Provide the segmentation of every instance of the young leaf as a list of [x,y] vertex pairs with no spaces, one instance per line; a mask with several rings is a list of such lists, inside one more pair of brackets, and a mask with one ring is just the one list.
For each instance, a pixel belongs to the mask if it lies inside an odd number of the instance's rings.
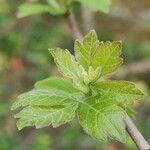
[[88,71],[89,67],[92,66],[92,57],[94,53],[97,49],[99,45],[99,42],[97,38],[96,32],[93,29],[90,33],[85,36],[83,40],[83,44],[81,44],[77,39],[75,42],[75,56],[78,62],[83,66],[86,71]]
[[86,6],[90,9],[94,11],[100,11],[106,13],[110,12],[109,11],[109,8],[112,2],[112,0],[72,0],[74,1],[78,1],[82,3],[82,4]]
[[15,118],[19,118],[19,120],[17,122],[17,126],[19,130],[20,130],[25,127],[30,126],[36,126],[36,128],[40,128],[48,126],[52,124],[53,127],[57,127],[70,121],[74,118],[75,114],[75,111],[77,107],[77,103],[68,103],[64,106],[59,108],[60,107],[53,108],[49,107],[31,106],[27,107],[22,110],[22,111],[15,115]]
[[18,98],[12,106],[12,110],[16,109],[20,107],[25,107],[22,111],[15,115],[16,118],[20,118],[17,124],[19,129],[21,129],[26,126],[31,126],[35,125],[37,128],[47,126],[51,124],[55,127],[65,123],[68,122],[73,119],[76,110],[78,106],[78,101],[75,99],[80,98],[76,95],[70,94],[60,90],[52,89],[36,89],[21,95]]
[[67,77],[73,79],[73,81],[76,87],[82,91],[86,93],[88,92],[88,89],[86,85],[84,85],[83,80],[83,79],[80,68],[73,55],[72,56],[68,50],[65,50],[58,48],[54,49],[50,49],[50,53],[51,53],[58,68],[60,72],[61,72]]
[[129,105],[133,104],[135,100],[137,100],[142,98],[146,95],[145,94],[135,87],[135,84],[130,82],[122,81],[101,81],[103,82],[98,82],[92,85],[91,87],[92,89],[95,94],[100,94],[104,97],[108,97],[108,99],[111,99],[114,103],[115,104],[123,104],[128,106]]
[[49,78],[39,81],[35,84],[35,88],[38,89],[57,89],[70,93],[75,93],[80,92],[80,91],[73,87],[73,86],[72,82],[61,78],[53,77],[49,77]]
[[126,114],[123,110],[123,109],[116,105],[107,103],[102,99],[97,98],[99,97],[93,97],[86,99],[79,107],[78,112],[78,116],[80,123],[85,131],[93,137],[99,140],[106,141],[108,141],[108,139],[115,139],[122,142],[125,142],[126,138],[125,130],[125,126],[123,120]]
[[71,53],[67,50],[65,50],[58,48],[54,49],[50,49],[50,53],[51,53],[58,68],[60,72],[62,72],[66,77],[71,78],[78,78],[78,65],[75,59],[74,60],[74,56],[70,54]]
[[77,95],[76,93],[75,96],[72,95],[63,91],[55,89],[35,89],[33,90],[28,92],[20,95],[17,100],[13,103],[12,108],[12,110],[17,109],[17,108],[26,106],[33,105],[47,106],[50,105],[48,106],[58,105],[56,104],[61,105],[64,100],[68,100],[73,99],[78,96]]
[[96,70],[92,69],[94,68],[90,66],[88,72],[85,71],[83,67],[82,75],[83,73],[84,82],[87,86],[89,83],[92,83],[99,79],[101,73],[101,69],[99,66]]
[[19,118],[17,125],[20,130],[21,128],[28,126],[32,126],[34,125],[38,128],[47,126],[51,124],[56,127],[72,120],[75,115],[76,110],[77,110],[80,123],[83,127],[86,132],[95,138],[99,140],[107,141],[109,139],[117,140],[125,143],[126,138],[125,131],[125,126],[123,120],[126,115],[133,116],[133,111],[131,108],[131,104],[136,100],[144,97],[144,95],[141,91],[137,89],[133,83],[124,81],[106,81],[96,82],[98,78],[112,72],[122,63],[122,59],[119,57],[121,49],[121,42],[108,42],[104,43],[98,41],[95,31],[91,31],[84,39],[82,44],[76,40],[75,49],[76,61],[73,55],[72,56],[68,50],[63,50],[59,48],[49,50],[51,53],[59,70],[67,77],[73,79],[73,84],[69,81],[64,80],[59,78],[49,78],[41,81],[35,84],[35,89],[31,91],[21,95],[18,98],[12,106],[12,110],[16,109],[20,107],[25,107],[14,117]]
[[99,42],[97,38],[97,36],[94,30],[92,30],[84,39],[82,44],[77,40],[75,43],[75,56],[78,62],[83,66],[87,72],[90,66],[93,67],[94,70],[98,68],[98,67],[101,68],[101,73],[98,74],[101,76],[103,76],[116,70],[122,62],[122,58],[119,57],[119,56],[121,52],[122,45],[121,42]]
[[101,76],[103,76],[114,71],[121,65],[123,61],[122,58],[119,57],[121,52],[122,47],[122,43],[120,42],[104,42],[106,43],[100,42],[99,46],[93,55],[92,60],[92,65],[95,70],[98,66],[101,66],[102,70],[101,71]]

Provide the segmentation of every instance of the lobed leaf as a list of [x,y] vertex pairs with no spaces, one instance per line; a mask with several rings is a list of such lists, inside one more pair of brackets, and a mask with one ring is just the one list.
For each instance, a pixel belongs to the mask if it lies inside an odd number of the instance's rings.
[[144,97],[144,93],[135,87],[134,83],[123,81],[106,81],[96,82],[99,78],[112,72],[116,70],[122,62],[120,55],[122,45],[121,42],[99,42],[96,35],[95,31],[92,31],[84,38],[83,43],[76,41],[75,46],[75,57],[67,50],[59,49],[61,48],[51,49],[50,51],[58,68],[63,74],[65,76],[73,80],[73,84],[69,81],[59,78],[52,77],[38,82],[35,85],[35,89],[19,96],[12,106],[12,110],[22,107],[24,108],[14,116],[19,119],[17,123],[18,128],[21,129],[27,126],[35,126],[39,128],[51,125],[54,127],[56,127],[72,120],[77,112],[80,123],[86,132],[96,139],[106,141],[110,139],[114,139],[122,142],[126,142],[125,126],[123,120],[126,115],[133,116],[134,112],[131,108],[131,106],[135,101]]
[[54,48],[56,49],[50,49],[50,53],[51,53],[58,68],[60,72],[64,74],[67,77],[72,79],[79,78],[78,73],[78,65],[73,55],[72,56],[68,50],[64,50],[59,48]]
[[50,53],[51,53],[58,68],[60,72],[64,74],[64,76],[68,77],[69,78],[73,79],[74,84],[77,88],[85,93],[89,92],[88,91],[88,87],[83,83],[83,79],[79,65],[76,61],[73,55],[72,56],[68,50],[64,50],[59,48],[54,48],[56,49],[50,49]]
[[75,99],[79,99],[81,95],[79,94],[80,95],[75,94],[75,95],[59,90],[53,89],[36,89],[21,95],[18,98],[12,106],[12,110],[16,109],[20,107],[25,107],[22,111],[15,115],[16,118],[20,118],[17,124],[19,129],[21,129],[26,126],[30,126],[35,125],[37,128],[47,126],[51,124],[54,126],[58,126],[73,119],[76,110],[78,106],[78,101]]
[[101,81],[103,82],[98,82],[92,85],[91,87],[93,91],[95,94],[99,94],[103,96],[103,97],[107,97],[107,98],[112,100],[114,104],[123,104],[127,106],[133,104],[135,100],[137,100],[142,98],[146,95],[145,94],[135,87],[135,84],[130,82],[124,81]]
[[80,93],[79,95],[75,94],[75,95],[67,93],[63,91],[54,89],[35,89],[33,90],[28,92],[20,95],[19,97],[18,95],[18,99],[14,102],[12,106],[12,110],[16,109],[20,107],[29,106],[49,106],[54,107],[56,105],[64,105],[64,103],[67,103],[71,101],[77,97],[79,98],[80,97]]
[[92,65],[95,70],[98,66],[101,66],[102,70],[101,71],[101,76],[103,76],[114,71],[121,65],[123,61],[122,58],[119,57],[121,52],[122,47],[122,43],[120,42],[100,42],[99,47],[95,52],[93,55],[92,60]]
[[70,121],[74,118],[76,109],[77,109],[77,103],[67,103],[65,106],[61,107],[56,107],[54,108],[48,107],[34,106],[30,106],[23,109],[22,111],[15,115],[15,118],[19,118],[19,120],[17,122],[17,126],[19,130],[20,130],[25,127],[30,126],[36,126],[36,128],[40,128],[48,126],[52,124],[53,127],[57,127]]
[[110,139],[114,139],[123,142],[125,142],[126,138],[125,130],[125,126],[123,120],[126,114],[121,107],[118,106],[113,104],[110,104],[104,101],[104,100],[97,97],[92,97],[87,99],[86,98],[86,103],[82,103],[79,107],[78,112],[78,117],[81,125],[86,132],[94,138],[99,139],[97,140],[107,141]]
[[86,71],[88,71],[89,67],[92,66],[92,56],[93,54],[97,49],[99,45],[99,42],[97,38],[96,32],[93,30],[85,36],[83,40],[83,42],[81,45],[80,41],[76,40],[75,43],[75,56],[78,62],[83,66]]
[[78,62],[84,67],[85,71],[89,72],[88,71],[91,66],[95,71],[97,68],[101,68],[99,73],[99,77],[102,76],[106,75],[116,70],[122,63],[122,58],[120,58],[120,54],[121,52],[122,46],[121,42],[110,42],[108,41],[104,43],[105,42],[99,42],[97,38],[97,36],[94,30],[93,30],[83,39],[83,43],[82,44],[77,40],[75,43],[75,56]]
[[39,81],[35,84],[35,88],[38,89],[57,89],[70,93],[75,93],[80,92],[79,90],[74,87],[71,81],[66,80],[62,78],[53,77],[49,77],[49,78]]

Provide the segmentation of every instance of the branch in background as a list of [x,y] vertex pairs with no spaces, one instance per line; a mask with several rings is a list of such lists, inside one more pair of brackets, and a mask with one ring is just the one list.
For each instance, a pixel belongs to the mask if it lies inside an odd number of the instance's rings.
[[[126,130],[129,134],[137,146],[140,150],[150,150],[150,146],[147,141],[146,141],[142,135],[136,127],[129,117],[125,117],[127,118],[124,118],[125,126],[126,126]],[[71,11],[67,14],[66,18],[67,16],[68,24],[69,26],[75,39],[78,38],[80,40],[84,39],[83,38],[83,36],[80,31],[78,27],[78,25],[74,16],[73,12]]]
[[83,35],[81,33],[75,18],[74,13],[73,15],[72,10],[70,10],[66,15],[67,20],[69,28],[70,28],[74,38],[75,39],[78,37],[79,40],[82,40],[83,39]]
[[86,33],[90,30],[94,28],[95,21],[94,17],[94,13],[86,7],[84,6],[82,6],[82,18],[83,22],[82,20],[82,26],[84,33]]
[[120,67],[116,73],[112,74],[112,75],[111,77],[115,79],[117,78],[122,79],[127,79],[133,76],[133,75],[137,75],[143,77],[141,76],[145,77],[148,76],[149,78],[150,74],[150,61],[145,61],[141,62],[133,63],[132,64],[121,66],[123,67]]

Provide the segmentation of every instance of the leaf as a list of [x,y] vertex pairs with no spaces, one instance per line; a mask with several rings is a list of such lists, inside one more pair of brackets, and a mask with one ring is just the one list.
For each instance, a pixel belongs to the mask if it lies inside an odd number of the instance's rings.
[[103,76],[114,71],[121,65],[123,61],[122,58],[119,57],[121,52],[122,47],[122,43],[120,42],[111,42],[107,41],[109,42],[100,42],[99,47],[95,52],[92,58],[92,65],[95,70],[98,66],[101,66],[102,70],[101,71],[101,76]]
[[32,4],[24,3],[26,4],[22,4],[19,8],[19,10],[17,16],[20,18],[29,16],[38,14],[43,13],[49,13],[53,15],[57,15],[64,14],[66,11],[67,10],[63,7],[56,7],[58,8],[49,5],[37,3]]
[[51,124],[55,127],[63,124],[72,120],[75,115],[75,112],[78,106],[78,101],[75,99],[80,98],[76,95],[70,94],[60,90],[48,89],[36,89],[21,95],[18,98],[12,106],[12,110],[16,109],[20,107],[26,107],[21,111],[14,116],[19,119],[17,125],[19,129],[21,129],[27,126],[31,126],[35,125],[38,128],[47,126]]
[[103,96],[101,97],[107,97],[107,99],[111,99],[112,100],[114,104],[123,104],[128,106],[129,105],[133,104],[135,100],[137,100],[142,98],[146,95],[145,94],[135,87],[135,84],[130,82],[124,81],[101,81],[103,82],[98,82],[92,85],[92,90],[96,93],[94,94],[99,94]]
[[75,56],[78,62],[83,66],[86,71],[88,71],[89,67],[92,66],[92,56],[93,54],[97,49],[99,45],[99,42],[97,38],[96,32],[93,30],[91,30],[90,33],[85,36],[83,40],[83,44],[81,44],[77,39],[75,42]]
[[96,32],[93,30],[86,36],[85,36],[83,40],[83,44],[82,44],[77,40],[75,43],[75,56],[79,64],[81,64],[87,72],[89,69],[89,67],[92,67],[94,71],[95,70],[98,68],[101,68],[101,72],[98,74],[101,76],[103,76],[116,70],[122,63],[122,58],[119,57],[119,56],[121,52],[122,45],[121,42],[99,42],[97,38]]
[[96,35],[95,31],[92,31],[84,38],[83,43],[76,41],[75,48],[75,57],[67,50],[59,49],[61,48],[50,49],[50,53],[51,53],[58,68],[63,74],[65,76],[72,79],[73,83],[67,80],[62,79],[53,77],[40,81],[35,84],[35,89],[19,96],[12,106],[12,110],[23,107],[21,111],[14,116],[18,119],[17,125],[19,129],[21,129],[27,126],[36,126],[36,128],[39,128],[51,125],[54,127],[60,126],[61,125],[72,120],[77,112],[80,123],[85,131],[90,135],[95,138],[99,140],[107,141],[111,139],[120,141],[121,143],[126,141],[125,126],[123,119],[128,115],[132,117],[134,113],[131,106],[135,101],[144,97],[144,93],[137,89],[133,83],[124,81],[105,81],[99,80],[102,82],[97,82],[100,77],[112,72],[122,63],[122,59],[120,57],[121,47],[121,42],[99,42]]
[[61,78],[53,77],[49,77],[49,78],[39,81],[35,84],[35,88],[38,89],[57,89],[62,90],[69,93],[76,93],[80,91],[73,87],[73,86],[72,82],[69,81]]
[[51,53],[58,68],[60,72],[64,74],[66,77],[71,78],[78,78],[78,65],[76,61],[73,56],[72,56],[68,50],[65,50],[58,48],[54,49],[50,49],[50,53]]
[[99,79],[101,73],[101,69],[99,66],[96,70],[92,69],[94,68],[90,66],[88,72],[86,72],[83,68],[83,72],[82,72],[84,80],[84,82],[87,86],[89,83],[92,83]]
[[77,1],[81,2],[81,3],[89,8],[94,11],[100,11],[106,13],[110,12],[109,11],[110,6],[112,2],[112,0],[91,0],[93,1],[89,0],[74,0],[72,1]]
[[48,5],[42,4],[30,4],[24,3],[26,4],[22,4],[19,8],[19,10],[17,16],[20,18],[29,16],[37,14],[44,13],[46,12],[51,13],[50,7]]
[[53,127],[57,127],[61,125],[71,121],[74,117],[75,115],[75,111],[77,107],[77,104],[75,103],[71,103],[61,108],[57,108],[53,109],[49,108],[42,108],[38,106],[30,106],[26,108],[25,107],[22,111],[15,115],[15,118],[20,118],[17,122],[17,126],[19,130],[20,130],[25,127],[30,126],[36,126],[36,128],[40,128],[48,126],[52,124]]
[[64,74],[67,77],[73,79],[73,81],[76,87],[80,90],[86,93],[88,92],[88,89],[86,85],[84,85],[83,80],[83,79],[80,68],[73,55],[72,56],[68,50],[65,50],[58,48],[54,49],[50,49],[50,53],[51,53],[58,68],[60,72]]
[[114,139],[119,141],[124,142],[126,141],[125,126],[123,120],[126,114],[121,107],[118,106],[110,103],[110,104],[105,101],[104,99],[100,99],[97,97],[93,97],[86,99],[84,102],[86,101],[86,103],[82,103],[79,107],[78,112],[78,117],[81,125],[86,132],[94,138],[99,139],[97,140],[107,141],[110,139]]

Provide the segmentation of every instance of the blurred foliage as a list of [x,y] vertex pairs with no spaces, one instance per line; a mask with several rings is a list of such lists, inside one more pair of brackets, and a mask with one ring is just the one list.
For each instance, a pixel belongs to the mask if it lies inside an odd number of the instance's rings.
[[[0,0],[0,150],[58,150],[78,150],[76,149],[85,150],[92,150],[105,149],[106,145],[93,140],[83,132],[77,124],[75,119],[69,126],[63,126],[57,129],[53,129],[50,127],[35,131],[34,128],[28,128],[18,132],[12,115],[9,110],[13,100],[21,93],[32,89],[34,82],[45,78],[51,75],[59,75],[53,64],[53,60],[48,54],[48,47],[60,47],[70,49],[73,54],[73,39],[63,16],[59,16],[55,17],[48,14],[42,14],[19,19],[16,16],[18,8],[22,3],[37,2],[47,3],[45,0],[20,0],[22,1],[14,0]],[[82,12],[88,8],[83,7],[78,3],[73,3],[72,5],[76,13],[77,20],[79,21],[80,28],[87,31],[92,27],[97,31],[100,39],[103,40],[123,40],[123,56],[125,60],[125,64],[129,65],[136,62],[150,61],[150,11],[149,13],[150,4],[149,0],[124,1],[120,0],[113,0],[113,5],[111,8],[110,13],[106,14],[100,13],[91,13],[92,19],[87,15],[83,19]],[[149,127],[150,121],[150,104],[149,100],[150,96],[150,82],[148,82],[150,76],[150,72],[146,71],[142,76],[134,75],[130,78],[126,78],[127,80],[131,79],[136,81],[140,79],[142,84],[147,90],[148,95],[146,101],[142,101],[135,105],[138,112],[134,120],[144,135],[149,141],[150,133]],[[127,144],[126,150],[137,150],[130,139]],[[91,25],[85,30],[85,21],[90,20]]]

